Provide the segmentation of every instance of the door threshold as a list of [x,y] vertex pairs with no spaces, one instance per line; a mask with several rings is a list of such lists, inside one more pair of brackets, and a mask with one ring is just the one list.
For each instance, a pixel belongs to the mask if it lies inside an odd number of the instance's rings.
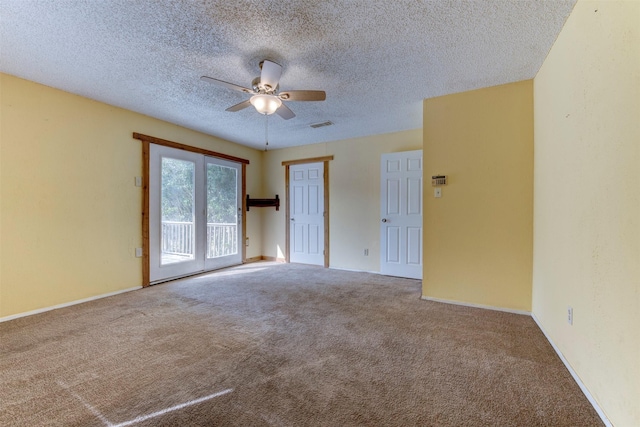
[[149,283],[150,286],[188,278],[190,278],[218,271],[229,268],[241,266],[245,263],[238,263],[240,264],[235,264],[227,266],[204,270],[183,275],[173,277],[169,278],[165,278],[155,281]]

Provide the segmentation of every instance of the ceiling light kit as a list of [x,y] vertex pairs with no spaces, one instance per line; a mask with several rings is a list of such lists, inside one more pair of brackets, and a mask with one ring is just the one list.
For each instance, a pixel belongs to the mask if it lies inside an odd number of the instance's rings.
[[262,94],[258,94],[250,97],[250,102],[256,109],[260,113],[266,115],[270,115],[276,112],[278,108],[282,106],[282,101],[278,97],[271,95]]

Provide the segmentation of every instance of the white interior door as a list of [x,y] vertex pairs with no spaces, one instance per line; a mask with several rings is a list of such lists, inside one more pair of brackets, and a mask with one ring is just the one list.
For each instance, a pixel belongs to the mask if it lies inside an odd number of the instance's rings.
[[289,166],[289,201],[290,223],[290,262],[319,265],[324,265],[324,162],[294,165]]
[[422,279],[422,163],[422,150],[383,154],[381,160],[381,273],[386,275]]
[[236,163],[191,152],[158,145],[150,144],[149,227],[149,238],[150,282],[155,283],[204,271],[242,263],[241,243],[241,205],[241,165]]

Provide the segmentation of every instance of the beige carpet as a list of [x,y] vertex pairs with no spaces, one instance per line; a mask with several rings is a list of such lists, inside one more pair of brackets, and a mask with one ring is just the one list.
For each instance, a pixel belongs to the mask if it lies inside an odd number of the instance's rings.
[[585,426],[602,425],[598,417],[531,317],[420,300],[420,281],[296,265],[257,263],[124,294],[0,324],[0,426],[320,426]]

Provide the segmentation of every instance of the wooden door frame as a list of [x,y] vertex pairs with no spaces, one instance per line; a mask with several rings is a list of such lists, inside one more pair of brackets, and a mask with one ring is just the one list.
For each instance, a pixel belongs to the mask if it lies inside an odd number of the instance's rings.
[[324,267],[327,268],[329,267],[329,203],[329,161],[333,161],[334,155],[329,156],[283,161],[282,164],[285,168],[285,213],[286,229],[285,233],[286,237],[285,248],[285,261],[290,264],[290,196],[289,192],[290,172],[290,166],[293,165],[315,163],[323,162],[324,168],[323,174],[324,198],[324,211],[323,215],[324,219]]
[[[150,286],[150,246],[149,242],[150,226],[149,222],[150,216],[150,191],[149,187],[150,171],[150,143],[196,153],[211,157],[219,158],[236,162],[241,164],[242,181],[241,185],[242,191],[242,221],[241,228],[243,237],[246,236],[246,166],[250,163],[249,160],[236,157],[167,140],[134,132],[133,138],[142,141],[143,173],[143,192],[142,215],[142,233],[143,255],[142,260],[143,264],[142,279],[142,286],[146,287]],[[242,252],[241,257],[242,263],[246,263],[246,246],[242,242],[238,242]]]

